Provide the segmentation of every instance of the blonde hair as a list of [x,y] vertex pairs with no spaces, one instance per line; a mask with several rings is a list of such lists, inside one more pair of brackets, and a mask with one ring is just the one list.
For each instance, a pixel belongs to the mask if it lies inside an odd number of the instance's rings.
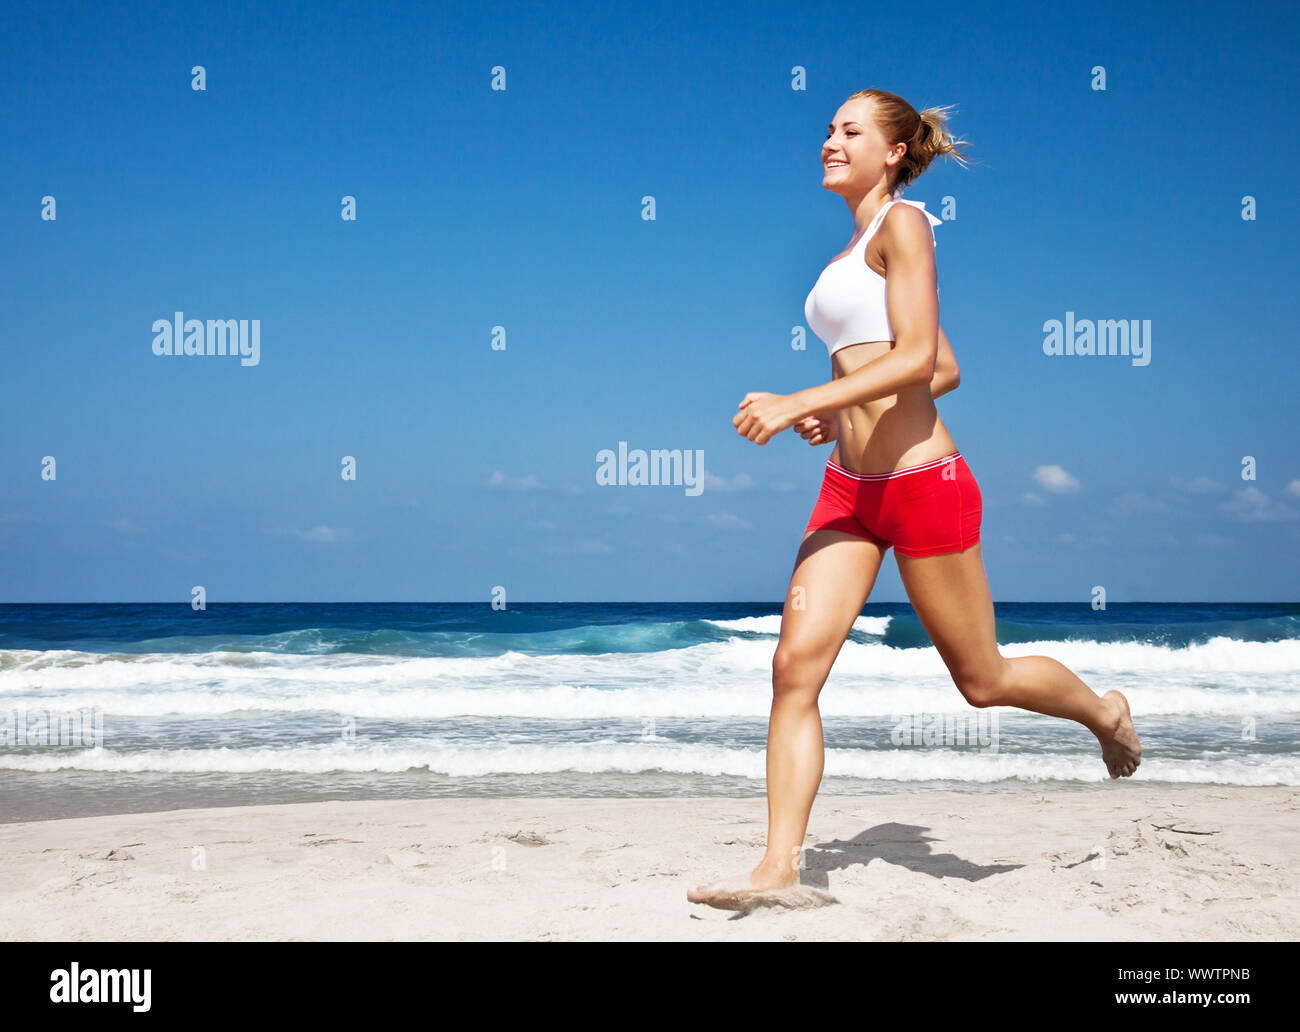
[[962,153],[970,142],[954,138],[948,131],[948,117],[951,107],[932,107],[918,113],[903,97],[891,92],[872,88],[858,91],[847,99],[869,99],[874,101],[873,121],[891,146],[901,142],[907,144],[907,150],[899,164],[893,187],[896,194],[916,180],[938,155],[950,156],[965,168],[968,164]]

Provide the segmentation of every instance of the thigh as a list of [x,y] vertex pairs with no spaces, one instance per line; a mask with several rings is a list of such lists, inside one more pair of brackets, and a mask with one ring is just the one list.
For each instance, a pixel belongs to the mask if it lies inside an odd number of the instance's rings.
[[844,531],[824,529],[808,533],[800,546],[784,604],[776,661],[793,660],[815,666],[824,679],[874,586],[886,549],[878,543]]
[[920,558],[895,554],[901,579],[911,604],[924,628],[955,680],[978,677],[997,667],[1002,660],[997,648],[994,609],[982,560],[981,545],[977,543],[965,551]]

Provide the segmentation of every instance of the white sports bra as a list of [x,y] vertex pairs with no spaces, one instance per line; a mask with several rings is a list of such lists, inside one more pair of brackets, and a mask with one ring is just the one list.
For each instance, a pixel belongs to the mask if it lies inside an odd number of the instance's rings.
[[866,263],[863,254],[866,244],[882,222],[887,211],[896,203],[904,203],[922,210],[930,221],[933,241],[933,228],[943,222],[925,209],[925,203],[895,198],[885,203],[848,254],[831,262],[822,272],[805,301],[805,315],[807,323],[825,344],[832,355],[839,349],[857,343],[896,340],[888,316],[886,300],[886,280]]

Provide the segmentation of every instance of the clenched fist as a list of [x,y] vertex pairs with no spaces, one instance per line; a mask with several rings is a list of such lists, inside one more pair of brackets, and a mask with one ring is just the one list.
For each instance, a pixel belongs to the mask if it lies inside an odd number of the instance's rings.
[[794,428],[812,447],[835,441],[838,435],[838,421],[833,414],[829,416],[812,415],[805,417],[794,424]]
[[795,403],[787,396],[763,392],[749,392],[739,405],[739,410],[733,420],[739,434],[762,446],[775,435],[792,426],[798,415]]

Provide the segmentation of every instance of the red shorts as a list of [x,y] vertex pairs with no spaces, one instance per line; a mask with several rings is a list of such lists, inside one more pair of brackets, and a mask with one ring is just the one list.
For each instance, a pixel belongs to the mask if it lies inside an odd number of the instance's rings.
[[982,499],[978,484],[959,452],[947,456],[887,473],[859,474],[828,461],[821,491],[805,532],[827,529],[849,532],[909,557],[923,557],[965,550],[979,541],[982,512]]

